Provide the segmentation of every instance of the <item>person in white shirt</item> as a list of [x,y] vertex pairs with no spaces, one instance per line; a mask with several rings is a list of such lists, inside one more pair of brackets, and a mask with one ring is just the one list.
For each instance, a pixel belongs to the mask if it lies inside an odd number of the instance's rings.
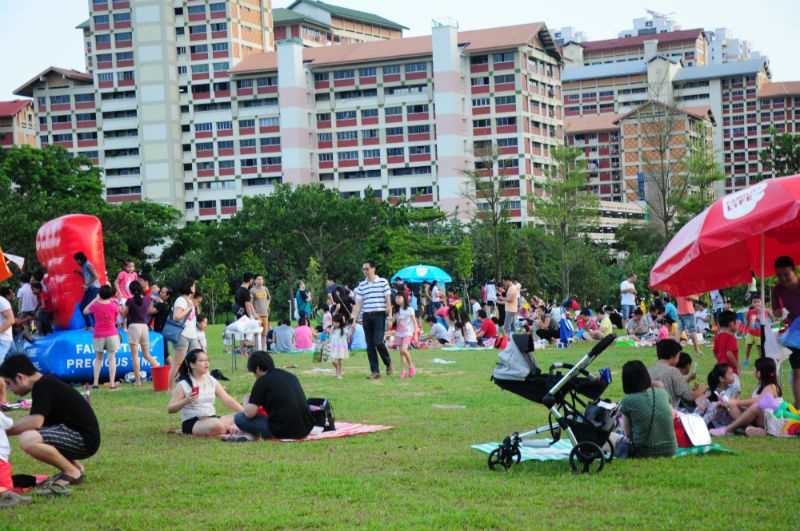
[[184,328],[178,341],[174,346],[174,358],[173,363],[170,368],[169,378],[170,390],[174,387],[178,369],[181,365],[187,352],[201,348],[198,338],[197,322],[196,320],[197,314],[194,297],[196,290],[196,282],[192,279],[187,279],[178,289],[179,295],[173,306],[172,319],[184,324]]
[[15,318],[11,303],[14,298],[13,291],[7,285],[0,288],[0,362],[1,364],[11,350],[13,345],[13,326],[15,322]]
[[630,274],[629,277],[620,284],[621,303],[621,307],[623,322],[623,328],[627,327],[627,322],[635,308],[636,304],[636,297],[637,293],[635,283],[637,278],[635,274]]
[[[23,504],[28,504],[32,503],[31,497],[20,496],[11,490],[13,486],[12,469],[9,459],[10,459],[11,447],[6,432],[9,429],[13,426],[14,421],[0,411],[0,508],[8,508]],[[5,387],[2,379],[0,379],[0,402],[5,403]]]
[[487,282],[484,289],[486,300],[486,307],[485,309],[487,314],[490,318],[494,316],[496,311],[497,301],[497,289],[494,280]]
[[696,328],[697,331],[704,339],[710,327],[709,320],[709,313],[707,308],[703,302],[697,301],[695,304],[696,310],[695,312]]
[[358,286],[355,291],[355,305],[352,311],[353,324],[361,317],[367,342],[367,352],[371,373],[368,378],[374,380],[380,378],[379,356],[385,365],[387,377],[393,373],[391,357],[384,342],[384,337],[386,322],[392,319],[391,291],[388,282],[376,274],[374,262],[368,261],[361,266],[366,278]]
[[472,298],[471,299],[471,320],[475,322],[478,318],[478,313],[481,309],[481,305],[480,304],[476,299]]

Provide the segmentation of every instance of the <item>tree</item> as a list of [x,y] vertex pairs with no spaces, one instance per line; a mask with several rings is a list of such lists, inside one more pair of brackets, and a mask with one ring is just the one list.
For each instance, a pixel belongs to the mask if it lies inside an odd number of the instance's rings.
[[207,305],[210,311],[210,322],[215,323],[218,309],[223,308],[231,301],[229,280],[230,272],[224,264],[219,263],[206,269],[205,273],[198,279],[198,287],[200,292],[204,297]]
[[322,296],[325,286],[325,276],[320,267],[319,263],[312,255],[308,260],[308,264],[305,271],[304,280],[306,288],[306,291],[312,295],[312,305],[318,305],[321,303],[325,302]]
[[690,135],[694,134],[693,129],[685,130],[686,113],[668,104],[652,101],[643,105],[623,121],[631,121],[638,130],[637,138],[639,146],[640,167],[644,176],[645,193],[639,198],[647,204],[652,219],[666,239],[674,233],[678,212],[677,205],[683,201],[689,189],[690,183],[686,173],[686,157]]
[[494,172],[498,156],[496,152],[479,159],[475,164],[475,170],[464,170],[467,180],[466,187],[463,191],[463,196],[474,205],[476,213],[473,225],[473,230],[485,230],[491,237],[491,246],[488,255],[493,265],[493,277],[498,280],[503,276],[503,257],[506,256],[504,243],[508,240],[509,227],[508,223],[510,200],[503,193],[503,185],[504,177]]
[[794,135],[786,133],[779,134],[775,128],[771,126],[770,131],[770,138],[768,146],[760,152],[760,159],[765,172],[770,173],[775,177],[779,177],[796,174],[800,173],[800,135]]
[[723,180],[725,176],[716,159],[716,154],[709,136],[710,131],[701,123],[697,123],[695,127],[695,134],[688,140],[688,150],[685,160],[685,166],[687,171],[688,187],[686,194],[683,198],[676,198],[677,216],[677,224],[681,226],[700,213],[714,201],[715,197],[714,184]]
[[102,223],[105,249],[106,265],[117,264],[121,265],[128,260],[133,260],[141,265],[156,252],[149,253],[147,249],[162,245],[175,231],[181,215],[176,209],[149,201],[125,202],[117,205],[105,204],[96,212]]
[[534,195],[529,198],[534,203],[534,212],[537,220],[549,234],[554,236],[559,248],[561,261],[560,274],[562,297],[571,295],[571,271],[575,264],[575,242],[583,238],[598,222],[598,201],[596,196],[587,190],[587,181],[586,162],[581,158],[583,153],[581,149],[566,147],[554,147],[550,153],[555,163],[548,172],[547,178],[541,185],[543,192],[541,196]]

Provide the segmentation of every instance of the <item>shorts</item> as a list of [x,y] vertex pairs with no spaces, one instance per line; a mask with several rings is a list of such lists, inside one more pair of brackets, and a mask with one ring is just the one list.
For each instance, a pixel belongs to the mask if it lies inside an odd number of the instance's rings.
[[136,323],[128,325],[128,337],[129,343],[138,345],[149,346],[150,343],[149,338],[149,329],[147,325],[142,323]]
[[10,463],[1,459],[0,460],[0,489],[13,490],[12,467]]
[[41,428],[38,431],[45,443],[54,447],[66,458],[70,460],[80,460],[88,458],[96,453],[96,448],[92,449],[88,446],[84,436],[79,432],[63,424],[58,424]]
[[120,337],[117,335],[106,337],[93,339],[93,345],[96,354],[102,354],[105,350],[110,356],[116,353],[120,346]]
[[761,341],[761,337],[759,336],[755,336],[751,334],[747,333],[745,337],[745,345],[748,346],[752,345],[755,346],[760,346]]
[[182,350],[186,352],[193,350],[202,348],[201,344],[197,338],[186,338],[185,336],[181,335],[179,339],[175,344],[175,350]]
[[621,307],[622,316],[623,320],[627,321],[630,317],[634,311],[636,307],[635,305],[625,305],[624,303]]
[[791,349],[791,354],[789,357],[790,365],[793,370],[800,370],[800,349]]
[[270,327],[269,319],[269,315],[268,314],[266,315],[259,315],[258,314],[257,319],[262,327],[263,328],[263,332],[266,332]]
[[[195,424],[200,420],[200,417],[193,417],[182,422],[181,428],[183,434],[190,435],[193,433],[193,429]],[[210,417],[202,417],[205,418],[219,418],[219,416],[215,415]]]
[[486,302],[486,306],[488,306],[493,308],[496,306],[496,302],[494,300],[490,300]]
[[679,315],[680,330],[692,333],[696,333],[696,319],[694,314],[686,314],[684,315]]

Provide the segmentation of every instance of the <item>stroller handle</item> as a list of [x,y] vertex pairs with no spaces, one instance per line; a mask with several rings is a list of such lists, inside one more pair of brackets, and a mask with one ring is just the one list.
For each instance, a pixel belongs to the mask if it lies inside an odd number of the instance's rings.
[[591,358],[596,358],[605,350],[616,340],[617,336],[612,333],[603,338],[599,343],[594,346],[588,355]]

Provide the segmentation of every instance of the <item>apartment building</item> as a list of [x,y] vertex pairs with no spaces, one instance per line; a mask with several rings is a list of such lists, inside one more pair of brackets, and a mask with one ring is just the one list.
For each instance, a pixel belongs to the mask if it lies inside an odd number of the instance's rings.
[[277,8],[273,10],[275,39],[279,40],[291,38],[300,38],[305,46],[311,47],[364,42],[401,38],[406,27],[375,14],[347,8],[315,0],[298,0],[286,8]]
[[708,41],[703,28],[692,29],[650,34],[641,34],[613,39],[566,43],[563,47],[564,60],[567,66],[574,67],[646,60],[651,57],[658,55],[677,61],[682,61],[685,66],[703,65],[707,63],[708,51]]
[[[419,205],[437,205],[448,211],[467,211],[464,170],[506,175],[505,192],[512,200],[514,222],[523,222],[531,216],[526,198],[551,162],[550,149],[563,142],[561,58],[544,24],[539,23],[459,33],[452,25],[436,25],[432,35],[308,49],[298,37],[282,41],[276,52],[268,51],[271,37],[264,3],[253,0],[206,1],[185,0],[175,7],[153,0],[93,0],[87,45],[92,73],[49,68],[23,85],[16,93],[34,98],[41,144],[60,144],[73,153],[84,155],[104,169],[108,201],[151,199],[185,209],[188,219],[212,220],[235,214],[244,196],[270,193],[278,182],[294,184],[321,182],[349,194],[365,195],[367,189],[387,200],[406,198]],[[488,151],[499,153],[495,160],[482,160]]]
[[32,100],[13,100],[11,101],[0,101],[0,149],[26,145],[38,147],[38,140],[35,123],[35,113]]

